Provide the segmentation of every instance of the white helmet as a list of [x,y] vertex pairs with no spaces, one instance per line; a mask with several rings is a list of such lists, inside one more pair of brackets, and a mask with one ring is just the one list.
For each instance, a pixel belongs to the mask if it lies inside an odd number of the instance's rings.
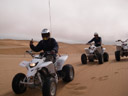
[[42,30],[41,34],[46,34],[51,32],[49,30],[45,28],[45,29]]
[[98,33],[96,32],[95,31],[94,36],[97,35],[98,37]]
[[50,31],[49,30],[45,28],[46,29],[43,29],[41,33],[42,37],[50,37]]

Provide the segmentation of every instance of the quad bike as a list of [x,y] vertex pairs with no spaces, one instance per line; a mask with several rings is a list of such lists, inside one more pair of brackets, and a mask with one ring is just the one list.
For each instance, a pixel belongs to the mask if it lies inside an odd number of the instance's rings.
[[116,61],[120,61],[120,57],[122,57],[126,56],[127,58],[128,54],[128,39],[124,41],[120,40],[115,41],[117,42],[116,46],[115,57]]
[[26,67],[28,71],[26,75],[23,73],[19,73],[15,75],[12,81],[12,88],[15,94],[20,94],[25,92],[27,88],[38,88],[42,90],[42,96],[56,96],[56,92],[58,80],[61,78],[64,82],[69,82],[73,80],[74,78],[74,69],[72,65],[68,64],[64,65],[64,63],[68,57],[68,55],[64,55],[58,56],[57,55],[55,63],[51,62],[53,61],[46,61],[46,59],[45,55],[48,54],[46,55],[50,54],[50,52],[46,52],[42,54],[44,55],[36,55],[31,51],[25,51],[30,54],[33,58],[31,61],[22,61],[19,66]]
[[85,48],[86,55],[84,52],[81,56],[81,60],[82,64],[87,64],[87,60],[89,60],[89,62],[94,62],[94,60],[98,60],[99,65],[100,64],[103,64],[103,62],[107,62],[109,60],[109,56],[107,52],[104,51],[107,49],[100,47],[102,46],[96,47],[93,43],[92,45],[91,43],[89,48]]

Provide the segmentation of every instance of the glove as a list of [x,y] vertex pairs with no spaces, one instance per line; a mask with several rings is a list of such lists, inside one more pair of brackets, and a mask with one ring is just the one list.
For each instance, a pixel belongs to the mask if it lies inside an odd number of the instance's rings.
[[53,50],[52,49],[51,54],[55,54],[55,50]]
[[86,43],[85,45],[90,45],[90,43]]
[[30,45],[33,45],[33,38],[30,42]]

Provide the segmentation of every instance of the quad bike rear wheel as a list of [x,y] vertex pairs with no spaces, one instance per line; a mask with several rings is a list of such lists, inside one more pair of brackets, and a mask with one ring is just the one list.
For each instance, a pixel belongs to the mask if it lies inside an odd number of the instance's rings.
[[87,58],[86,54],[82,54],[81,56],[81,60],[82,64],[87,64]]
[[12,88],[15,93],[18,94],[24,93],[26,90],[26,86],[24,84],[20,83],[25,80],[26,77],[25,74],[21,73],[17,73],[19,74],[16,74],[12,81]]
[[62,78],[64,82],[69,82],[73,80],[74,78],[74,69],[72,65],[68,64],[66,66],[65,64],[63,68],[62,69],[63,74],[63,78]]
[[116,51],[115,53],[115,57],[116,61],[120,61],[120,51]]

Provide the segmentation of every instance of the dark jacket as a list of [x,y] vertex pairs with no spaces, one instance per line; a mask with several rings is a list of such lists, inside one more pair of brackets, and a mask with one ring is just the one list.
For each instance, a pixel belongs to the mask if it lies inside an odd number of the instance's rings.
[[56,53],[58,53],[58,44],[54,38],[50,38],[47,40],[41,40],[36,46],[32,45],[34,44],[30,45],[30,47],[33,51],[38,52],[42,50],[45,52],[46,51],[50,51],[55,50]]
[[90,43],[94,41],[95,42],[95,46],[98,46],[96,47],[101,46],[102,41],[101,37],[95,38],[95,37],[91,39],[88,43]]

